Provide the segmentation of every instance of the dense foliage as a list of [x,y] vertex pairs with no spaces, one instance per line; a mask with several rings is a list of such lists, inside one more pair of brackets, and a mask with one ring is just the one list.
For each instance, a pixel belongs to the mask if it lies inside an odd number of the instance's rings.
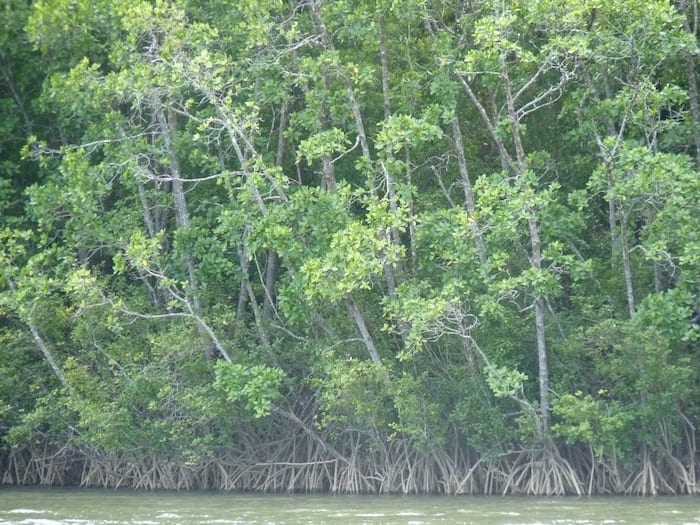
[[0,434],[4,483],[77,483],[102,486],[371,492],[696,493],[700,462],[695,444],[700,417],[700,106],[698,94],[698,5],[688,0],[300,0],[3,0],[0,4],[0,322]]

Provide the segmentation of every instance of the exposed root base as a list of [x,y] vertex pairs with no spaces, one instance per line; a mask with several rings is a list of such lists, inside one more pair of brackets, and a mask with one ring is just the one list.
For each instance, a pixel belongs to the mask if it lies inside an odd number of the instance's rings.
[[132,488],[143,489],[296,492],[438,494],[527,494],[531,495],[598,494],[622,493],[639,495],[670,494],[700,494],[700,487],[695,482],[695,476],[700,467],[697,463],[689,465],[670,455],[656,465],[644,450],[636,467],[626,470],[616,466],[596,463],[571,448],[567,459],[554,448],[518,451],[490,461],[478,457],[470,450],[457,447],[449,453],[441,449],[418,451],[409,441],[396,439],[378,449],[369,447],[365,439],[358,435],[334,448],[335,455],[329,453],[321,441],[298,435],[291,439],[238,450],[219,451],[216,456],[189,463],[146,454],[135,456],[80,451],[66,447],[56,450],[43,447],[16,449],[5,455],[0,473],[2,483],[12,485],[78,485],[86,487]]
[[506,465],[508,473],[502,493],[523,493],[531,495],[558,495],[575,494],[581,496],[584,492],[583,486],[576,471],[572,467],[567,460],[561,457],[557,450],[551,447],[541,449],[523,451],[517,454],[514,461]]

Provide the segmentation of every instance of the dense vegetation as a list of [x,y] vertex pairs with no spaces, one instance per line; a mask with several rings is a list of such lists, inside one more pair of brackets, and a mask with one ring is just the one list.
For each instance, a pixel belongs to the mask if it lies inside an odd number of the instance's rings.
[[700,416],[700,103],[698,95],[698,4],[689,0],[154,0],[2,0],[0,23],[0,428],[2,482],[234,490],[479,493],[698,493],[700,466],[696,439]]

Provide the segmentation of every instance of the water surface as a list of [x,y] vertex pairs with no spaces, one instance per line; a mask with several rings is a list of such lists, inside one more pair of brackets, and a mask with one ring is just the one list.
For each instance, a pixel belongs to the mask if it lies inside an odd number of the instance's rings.
[[262,524],[269,525],[300,524],[394,525],[467,524],[489,525],[544,524],[673,524],[700,525],[700,497],[623,498],[619,497],[566,498],[444,496],[365,496],[228,494],[193,492],[167,492],[143,493],[128,491],[0,488],[0,524],[5,525],[108,525],[188,525],[201,524],[234,525]]

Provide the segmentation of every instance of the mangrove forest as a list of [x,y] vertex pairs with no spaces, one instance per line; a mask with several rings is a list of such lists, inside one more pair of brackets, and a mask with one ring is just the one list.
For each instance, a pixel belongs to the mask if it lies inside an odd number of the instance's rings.
[[0,0],[0,483],[145,489],[404,494],[700,494],[700,354],[700,6],[689,0]]

